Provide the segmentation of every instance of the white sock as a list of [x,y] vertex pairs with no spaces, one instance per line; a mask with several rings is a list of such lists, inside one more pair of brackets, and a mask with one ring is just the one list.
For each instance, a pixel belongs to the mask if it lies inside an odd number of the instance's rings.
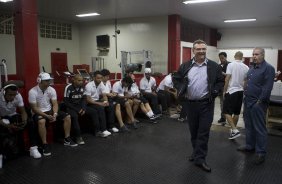
[[150,118],[151,116],[149,112],[148,113],[147,111],[146,116]]
[[37,146],[34,146],[30,147],[30,150],[33,150],[39,148]]
[[154,116],[154,114],[152,110],[147,113],[150,113],[150,116]]
[[239,130],[237,129],[233,129],[232,132],[235,133],[239,132]]

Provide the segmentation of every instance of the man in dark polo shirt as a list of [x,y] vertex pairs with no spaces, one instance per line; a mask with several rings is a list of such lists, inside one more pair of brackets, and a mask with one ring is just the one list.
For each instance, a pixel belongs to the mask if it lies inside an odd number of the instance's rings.
[[66,107],[66,111],[71,117],[72,125],[74,130],[75,138],[76,143],[80,145],[84,145],[85,143],[81,136],[81,132],[80,127],[78,120],[78,118],[85,115],[89,116],[93,126],[98,125],[99,120],[97,115],[98,113],[96,110],[91,108],[87,106],[86,97],[85,93],[84,95],[85,90],[83,86],[83,78],[81,75],[77,74],[73,77],[73,82],[65,87],[64,96],[64,103]]
[[193,161],[195,165],[207,172],[211,172],[211,168],[207,165],[206,160],[208,149],[208,144],[210,128],[213,120],[214,112],[214,100],[218,95],[224,84],[221,67],[215,62],[206,58],[207,44],[202,40],[196,40],[193,44],[193,49],[194,57],[189,61],[182,64],[179,68],[174,79],[180,84],[188,80],[185,96],[187,100],[187,117],[191,136],[191,140],[193,149],[193,154],[189,157],[189,161]]
[[[224,80],[226,76],[227,65],[231,62],[227,61],[227,56],[226,52],[220,52],[218,55],[221,63],[219,64],[222,68],[222,73]],[[226,120],[225,116],[223,112],[223,90],[221,90],[220,94],[219,92],[220,103],[221,113],[221,117],[218,121],[218,123],[220,123],[224,126],[226,124]]]
[[262,48],[255,48],[253,51],[253,58],[254,64],[249,70],[247,74],[247,78],[245,87],[244,110],[244,118],[246,133],[246,144],[238,148],[238,151],[246,152],[250,152],[255,151],[256,155],[254,162],[254,164],[258,165],[264,162],[265,160],[267,141],[266,116],[267,109],[269,104],[271,91],[272,91],[275,75],[275,69],[270,64],[266,62],[264,58],[265,54],[265,50]]

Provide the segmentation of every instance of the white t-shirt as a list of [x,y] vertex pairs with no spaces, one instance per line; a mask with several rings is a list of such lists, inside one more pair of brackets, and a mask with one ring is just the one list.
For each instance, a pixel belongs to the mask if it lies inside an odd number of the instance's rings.
[[105,83],[101,82],[104,84],[105,88],[105,93],[107,94],[111,93],[112,87],[111,88],[111,83],[112,82],[108,81]]
[[147,92],[151,93],[152,91],[152,87],[153,89],[156,85],[156,81],[154,77],[150,77],[149,82],[146,77],[143,77],[140,81],[140,89],[145,91],[146,92]]
[[39,87],[38,85],[29,90],[28,97],[28,99],[29,103],[36,104],[37,104],[38,108],[43,112],[46,112],[51,110],[52,108],[51,100],[57,100],[57,96],[56,92],[54,88],[50,86],[43,92]]
[[227,68],[226,73],[227,74],[231,75],[226,93],[232,94],[233,93],[239,91],[243,91],[244,79],[246,78],[249,67],[243,63],[243,62],[239,60],[236,60],[228,64]]
[[94,81],[92,81],[90,82],[85,86],[85,90],[84,94],[88,96],[92,96],[90,97],[95,101],[99,100],[100,98],[100,94],[101,96],[104,92],[105,94],[105,87],[103,83],[101,82],[97,87]]
[[12,116],[18,113],[16,112],[17,108],[18,107],[24,107],[24,104],[23,99],[20,93],[18,93],[15,97],[13,101],[7,103],[4,97],[3,89],[0,94],[0,115],[1,117],[6,116]]
[[136,83],[134,82],[131,86],[131,87],[128,91],[129,95],[132,95],[130,96],[135,95],[136,95],[140,93],[139,89]]
[[124,93],[128,91],[128,89],[124,87],[122,87],[122,83],[121,80],[116,82],[115,82],[112,89],[113,92],[118,94],[120,96],[124,96]]
[[167,87],[172,88],[173,88],[173,84],[171,74],[170,74],[166,76],[160,83],[158,87],[157,91],[160,90],[164,90],[166,85]]

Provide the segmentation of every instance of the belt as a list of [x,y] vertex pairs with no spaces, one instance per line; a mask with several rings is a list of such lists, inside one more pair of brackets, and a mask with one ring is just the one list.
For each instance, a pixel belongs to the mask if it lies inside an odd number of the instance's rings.
[[193,100],[188,100],[188,102],[194,103],[205,102],[209,101],[209,98],[203,98],[205,99]]

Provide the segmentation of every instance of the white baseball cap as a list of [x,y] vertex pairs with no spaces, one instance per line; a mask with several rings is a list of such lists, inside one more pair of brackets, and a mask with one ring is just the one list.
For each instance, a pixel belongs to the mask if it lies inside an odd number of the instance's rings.
[[151,73],[151,68],[145,68],[144,71],[144,73]]
[[46,72],[40,74],[40,79],[43,80],[50,80],[55,79],[51,77],[49,73],[44,73]]

